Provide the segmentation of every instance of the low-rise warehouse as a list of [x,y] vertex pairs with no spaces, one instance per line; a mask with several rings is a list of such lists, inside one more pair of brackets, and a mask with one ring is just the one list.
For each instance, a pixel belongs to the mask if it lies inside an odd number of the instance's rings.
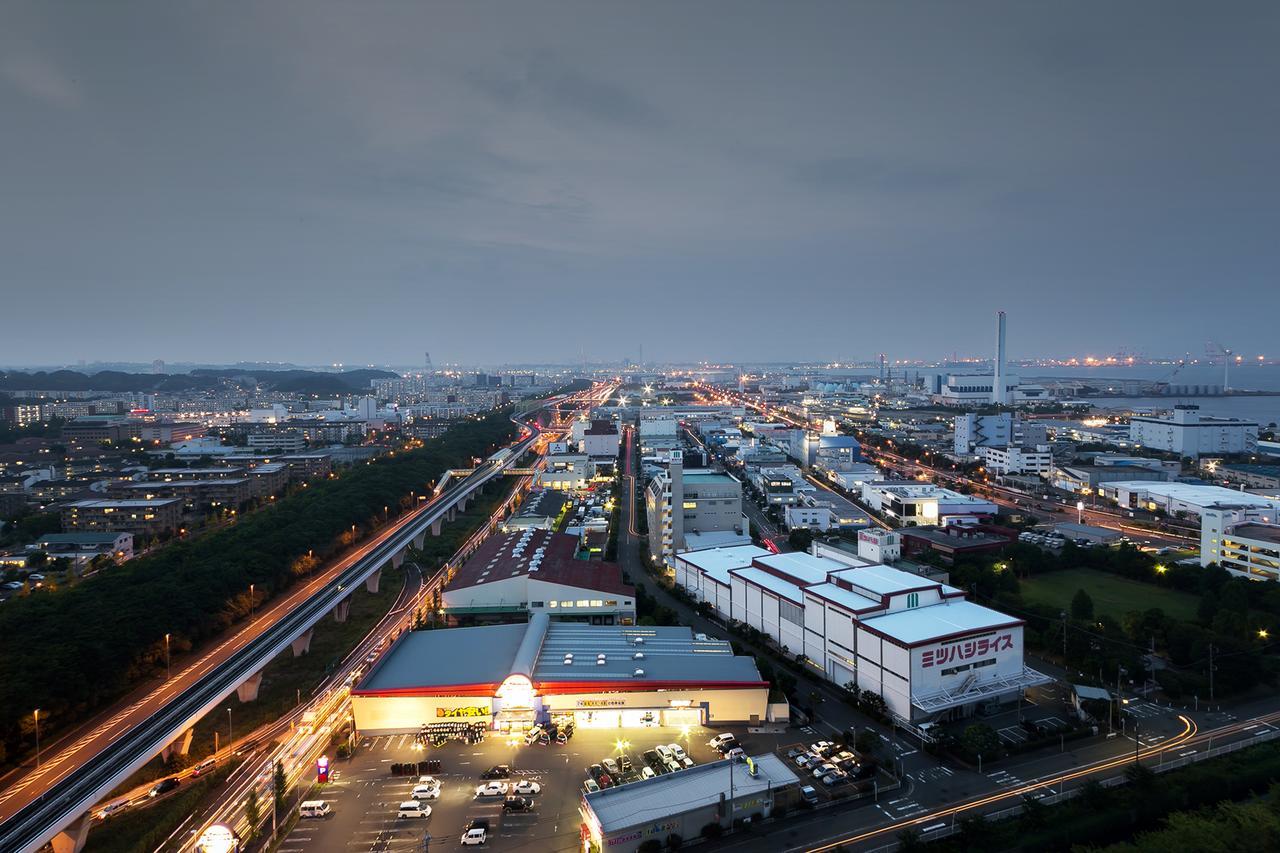
[[736,819],[769,817],[776,805],[792,806],[798,801],[800,780],[775,754],[754,756],[750,761],[724,760],[696,766],[683,771],[589,793],[582,798],[583,840],[611,853],[629,853],[653,839],[666,846],[668,837],[674,835],[687,841],[697,838],[712,822],[728,829]]

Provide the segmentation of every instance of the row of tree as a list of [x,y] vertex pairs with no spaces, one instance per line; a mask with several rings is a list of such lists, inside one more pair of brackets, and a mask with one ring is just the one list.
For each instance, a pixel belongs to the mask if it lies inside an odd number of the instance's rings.
[[515,429],[504,410],[457,427],[422,447],[356,466],[335,479],[319,482],[215,532],[171,545],[76,586],[6,602],[0,619],[0,739],[12,754],[29,743],[37,707],[45,737],[67,722],[78,720],[125,693],[137,680],[164,668],[167,636],[174,653],[199,646],[291,586],[298,577],[382,523],[400,507],[408,506],[411,491],[423,494],[447,468],[468,467],[473,458],[487,456],[514,436]]

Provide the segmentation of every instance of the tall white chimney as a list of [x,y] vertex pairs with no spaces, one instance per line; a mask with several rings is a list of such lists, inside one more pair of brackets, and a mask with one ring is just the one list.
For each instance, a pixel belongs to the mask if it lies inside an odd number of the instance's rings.
[[993,374],[992,403],[999,405],[1007,404],[1006,385],[1006,315],[1004,311],[998,311],[997,343]]

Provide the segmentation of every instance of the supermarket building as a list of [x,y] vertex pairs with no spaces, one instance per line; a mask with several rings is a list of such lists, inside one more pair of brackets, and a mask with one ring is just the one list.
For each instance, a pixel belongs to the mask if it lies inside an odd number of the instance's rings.
[[424,724],[459,718],[484,721],[497,730],[520,731],[555,717],[569,717],[582,728],[619,728],[762,722],[770,718],[767,686],[751,657],[735,656],[727,642],[697,638],[689,628],[604,625],[554,621],[540,612],[527,623],[410,632],[403,634],[351,693],[357,730],[372,735],[416,732]]

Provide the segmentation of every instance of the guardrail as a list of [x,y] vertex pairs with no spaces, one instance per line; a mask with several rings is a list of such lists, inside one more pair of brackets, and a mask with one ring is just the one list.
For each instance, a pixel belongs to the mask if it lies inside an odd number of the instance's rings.
[[378,570],[436,521],[444,516],[455,503],[503,472],[504,464],[522,456],[539,436],[536,427],[530,436],[512,447],[513,453],[484,472],[453,483],[399,530],[346,569],[321,590],[234,653],[216,671],[185,691],[153,716],[116,739],[107,748],[0,825],[0,851],[36,851],[93,806],[119,782],[137,770],[283,650],[351,593],[350,589]]

